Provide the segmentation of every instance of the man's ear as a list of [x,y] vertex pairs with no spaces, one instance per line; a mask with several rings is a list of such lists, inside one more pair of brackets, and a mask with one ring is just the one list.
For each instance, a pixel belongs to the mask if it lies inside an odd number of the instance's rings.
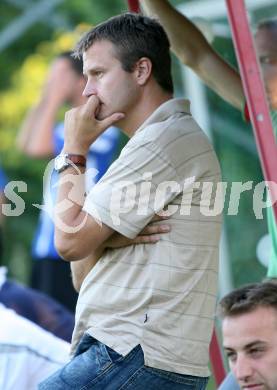
[[141,57],[137,62],[135,66],[135,76],[137,81],[139,85],[143,86],[148,80],[150,77],[152,73],[152,63],[150,59],[146,57]]

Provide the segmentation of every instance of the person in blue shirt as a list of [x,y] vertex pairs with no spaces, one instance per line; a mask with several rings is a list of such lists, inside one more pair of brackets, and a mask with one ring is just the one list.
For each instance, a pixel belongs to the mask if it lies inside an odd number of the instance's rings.
[[[86,82],[83,73],[83,67],[82,60],[73,58],[70,52],[64,52],[55,59],[50,68],[48,76],[39,101],[27,114],[17,138],[17,144],[20,150],[28,156],[35,158],[53,158],[62,151],[64,139],[64,123],[58,121],[59,110],[65,105],[75,107],[84,104],[87,99],[82,95]],[[33,242],[32,249],[33,267],[31,281],[31,286],[48,294],[73,311],[75,310],[77,295],[72,285],[69,263],[61,261],[54,245],[54,227],[51,212],[57,189],[55,185],[57,181],[57,174],[53,169],[47,180],[50,185],[50,191],[44,191],[44,205],[47,209],[41,211],[38,225]],[[86,179],[88,190],[104,174],[114,158],[118,148],[119,130],[111,126],[96,142],[91,145],[87,159],[88,168],[96,168],[97,175],[93,173]]]

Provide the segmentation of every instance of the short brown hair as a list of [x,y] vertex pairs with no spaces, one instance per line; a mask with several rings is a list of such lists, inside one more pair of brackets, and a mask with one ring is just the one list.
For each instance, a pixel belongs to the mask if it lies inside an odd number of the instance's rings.
[[273,19],[267,19],[260,21],[257,27],[257,30],[264,29],[266,29],[272,32],[277,32],[277,18]]
[[266,281],[261,283],[249,284],[242,287],[234,290],[221,299],[218,310],[221,318],[229,317],[251,312],[252,311],[259,307],[271,307],[277,311],[277,282],[272,280],[273,281]]
[[106,40],[110,41],[115,47],[115,53],[123,68],[127,72],[132,72],[136,63],[140,58],[145,57],[149,58],[152,64],[152,72],[154,78],[163,90],[173,93],[173,84],[171,70],[170,44],[166,33],[160,23],[154,19],[139,14],[131,13],[125,13],[113,17],[93,28],[84,35],[78,43],[74,51],[74,55],[79,57],[93,45],[96,41]]

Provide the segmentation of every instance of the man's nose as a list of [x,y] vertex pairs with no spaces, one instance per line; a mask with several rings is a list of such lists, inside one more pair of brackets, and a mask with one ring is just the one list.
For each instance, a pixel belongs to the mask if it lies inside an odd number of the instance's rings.
[[250,359],[246,356],[242,355],[238,355],[235,365],[233,366],[233,370],[234,374],[238,381],[245,381],[253,375],[253,368]]
[[87,82],[87,83],[83,91],[82,95],[88,98],[89,97],[93,95],[97,95],[97,92],[95,87],[91,82]]

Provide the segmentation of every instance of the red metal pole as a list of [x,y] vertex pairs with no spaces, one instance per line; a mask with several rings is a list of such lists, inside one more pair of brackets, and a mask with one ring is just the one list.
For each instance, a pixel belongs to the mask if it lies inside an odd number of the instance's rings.
[[128,0],[128,7],[131,12],[135,12],[139,13],[140,12],[140,8],[139,1],[137,0]]
[[[274,185],[269,186],[272,203],[277,199],[277,146],[273,131],[263,83],[261,76],[260,67],[257,59],[253,40],[249,26],[245,7],[244,0],[226,0],[227,10],[235,47],[245,94],[255,137],[262,168],[265,180],[276,184],[274,189]],[[275,219],[277,223],[277,201],[274,205]]]
[[212,369],[214,377],[217,387],[221,384],[224,379],[226,375],[225,369],[222,358],[221,351],[218,341],[216,333],[216,330],[214,329],[211,342],[210,345],[210,356]]

